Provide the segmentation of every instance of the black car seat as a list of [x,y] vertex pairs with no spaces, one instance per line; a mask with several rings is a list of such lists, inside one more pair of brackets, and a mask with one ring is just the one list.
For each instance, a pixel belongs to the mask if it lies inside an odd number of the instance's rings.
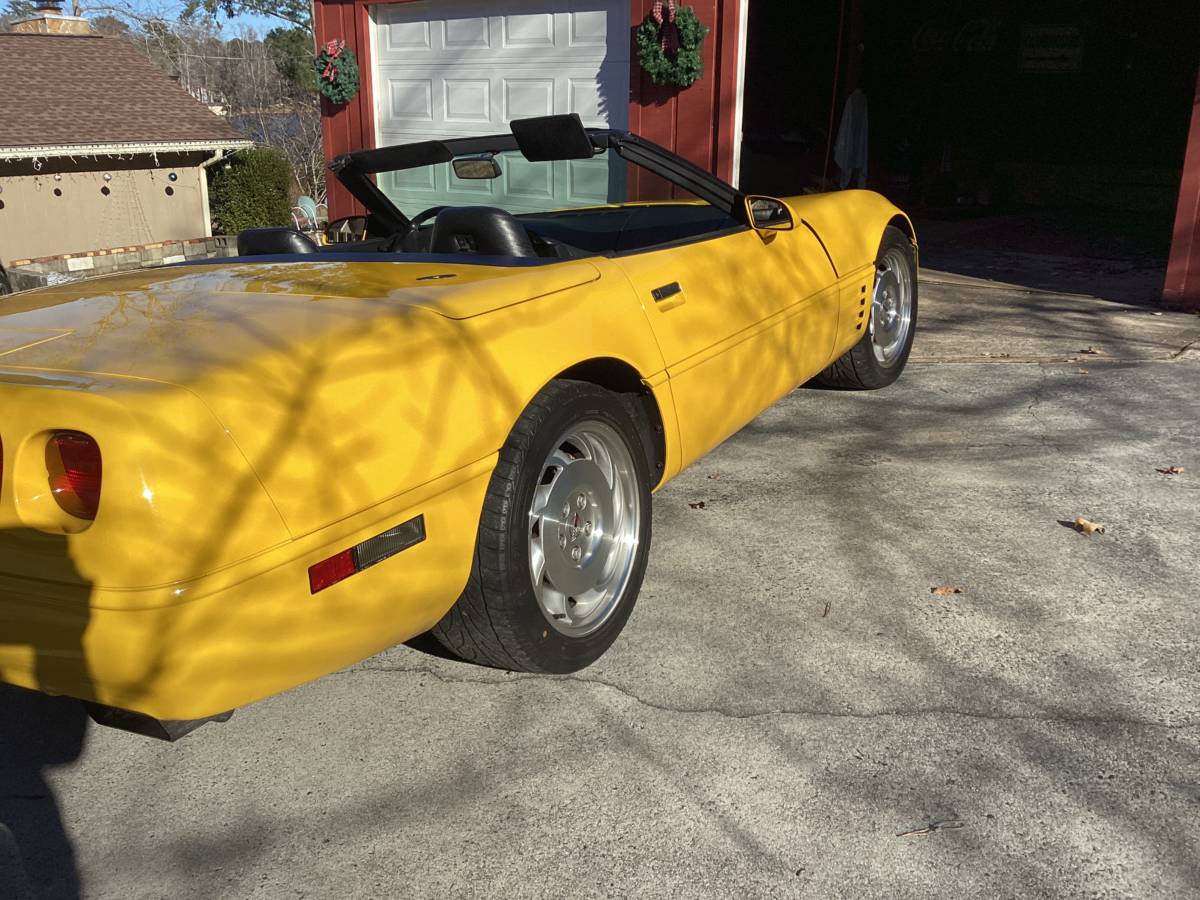
[[283,227],[247,229],[242,231],[237,236],[237,253],[241,256],[285,254],[312,254],[318,252],[318,245],[311,239],[297,230]]
[[538,254],[527,231],[512,215],[501,209],[489,207],[446,208],[437,214],[432,231],[431,248],[433,253],[461,253],[513,257],[536,257]]

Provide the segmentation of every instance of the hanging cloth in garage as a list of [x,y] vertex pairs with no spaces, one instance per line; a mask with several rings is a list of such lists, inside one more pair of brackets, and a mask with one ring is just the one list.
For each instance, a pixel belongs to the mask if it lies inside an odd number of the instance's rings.
[[834,150],[835,161],[840,170],[839,186],[843,189],[851,187],[861,188],[866,186],[868,162],[868,106],[866,94],[860,88],[854,90],[847,99],[841,120]]

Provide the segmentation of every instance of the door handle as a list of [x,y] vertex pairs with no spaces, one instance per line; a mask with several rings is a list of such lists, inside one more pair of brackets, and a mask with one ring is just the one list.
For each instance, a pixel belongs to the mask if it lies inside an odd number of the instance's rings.
[[668,310],[683,304],[685,300],[680,283],[673,282],[653,289],[651,293],[657,308],[664,311]]

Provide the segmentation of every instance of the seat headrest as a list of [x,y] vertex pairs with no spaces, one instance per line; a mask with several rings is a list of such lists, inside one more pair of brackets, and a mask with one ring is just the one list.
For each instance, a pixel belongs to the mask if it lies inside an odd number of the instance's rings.
[[240,256],[286,254],[309,254],[318,252],[318,246],[313,240],[295,229],[283,227],[246,229],[239,233],[237,239],[237,251]]
[[536,257],[537,253],[528,232],[512,215],[502,209],[489,207],[446,208],[437,214],[432,231],[431,248],[433,253],[465,253],[511,257]]

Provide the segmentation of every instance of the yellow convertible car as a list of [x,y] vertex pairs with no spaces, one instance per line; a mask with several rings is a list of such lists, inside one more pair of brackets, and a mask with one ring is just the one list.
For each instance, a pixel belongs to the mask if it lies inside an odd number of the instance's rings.
[[[0,681],[83,699],[98,721],[168,737],[428,631],[465,661],[516,670],[563,674],[590,665],[614,642],[635,605],[651,544],[651,493],[800,383],[847,389],[881,388],[898,378],[911,349],[917,313],[916,245],[910,221],[880,195],[863,191],[780,199],[747,195],[656,145],[624,132],[585,129],[576,116],[512,122],[511,134],[421,143],[352,153],[331,168],[370,213],[359,223],[333,223],[330,234],[361,233],[364,239],[321,246],[296,231],[264,228],[239,235],[238,257],[118,275],[16,295],[0,300]],[[673,199],[625,203],[634,189]]]

